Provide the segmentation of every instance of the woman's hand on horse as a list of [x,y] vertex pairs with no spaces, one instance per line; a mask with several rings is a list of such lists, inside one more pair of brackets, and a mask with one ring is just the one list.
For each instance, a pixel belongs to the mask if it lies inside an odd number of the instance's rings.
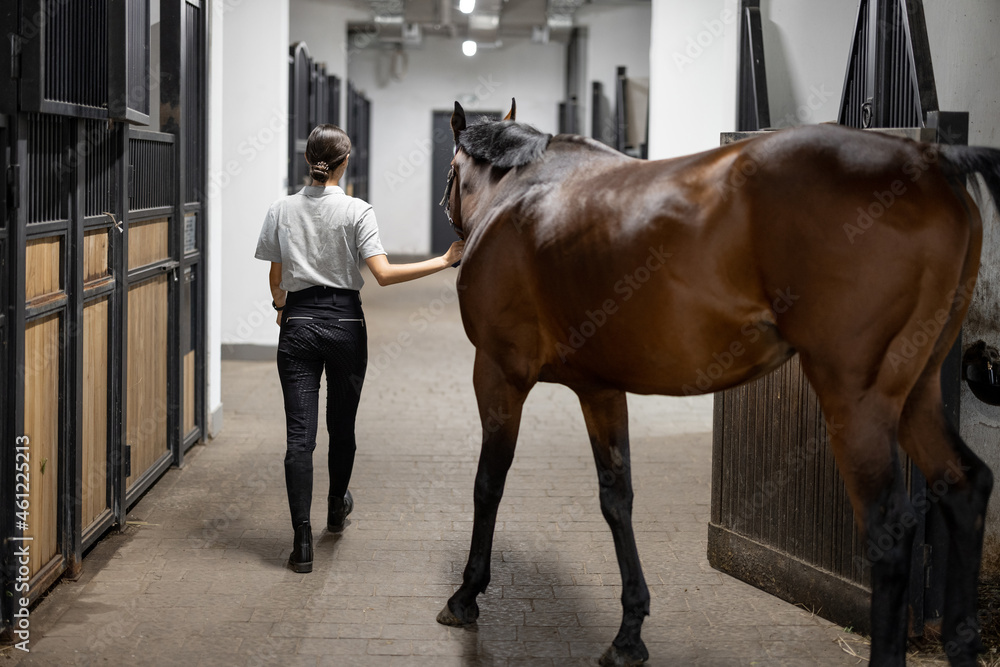
[[444,258],[447,264],[450,265],[454,264],[462,259],[465,243],[464,239],[453,243],[445,254]]

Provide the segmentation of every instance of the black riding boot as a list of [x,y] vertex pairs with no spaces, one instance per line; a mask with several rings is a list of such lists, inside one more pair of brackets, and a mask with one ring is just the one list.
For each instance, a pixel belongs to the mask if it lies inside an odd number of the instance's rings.
[[339,532],[343,530],[348,514],[350,514],[354,505],[352,496],[349,490],[345,493],[344,498],[328,497],[328,514],[327,527],[330,532]]
[[313,471],[311,457],[307,460],[297,459],[290,452],[285,458],[285,472],[286,486],[292,522],[295,532],[292,552],[287,565],[295,572],[303,573],[312,572],[313,548],[310,521],[310,514],[313,480]]
[[313,544],[310,524],[306,522],[295,527],[293,548],[288,561],[289,568],[298,573],[308,573],[312,571],[313,557]]

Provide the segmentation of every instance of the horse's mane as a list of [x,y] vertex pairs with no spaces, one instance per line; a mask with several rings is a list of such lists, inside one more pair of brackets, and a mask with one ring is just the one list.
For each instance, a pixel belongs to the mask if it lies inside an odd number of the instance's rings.
[[499,168],[507,169],[525,165],[538,158],[547,147],[553,135],[543,133],[531,126],[510,121],[493,121],[485,119],[467,127],[459,134],[458,141],[459,147],[474,158],[486,161]]

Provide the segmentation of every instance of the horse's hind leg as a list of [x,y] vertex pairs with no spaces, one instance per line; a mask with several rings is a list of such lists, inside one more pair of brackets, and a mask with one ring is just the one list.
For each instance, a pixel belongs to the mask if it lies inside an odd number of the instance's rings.
[[474,369],[474,384],[483,430],[483,439],[474,489],[474,523],[469,557],[463,575],[463,583],[436,618],[439,623],[456,626],[472,623],[478,618],[479,612],[476,597],[487,588],[490,580],[490,560],[497,513],[508,471],[513,460],[523,404],[530,386],[518,388],[505,377],[499,366],[482,352],[477,352]]
[[908,399],[902,415],[900,432],[901,444],[927,478],[928,494],[917,504],[923,509],[933,502],[940,504],[949,535],[949,547],[947,556],[945,601],[941,638],[952,666],[975,666],[977,654],[983,650],[979,637],[980,630],[976,610],[977,591],[983,539],[985,514],[993,482],[993,475],[987,466],[967,447],[945,415],[940,390],[940,364],[923,375]]
[[622,598],[623,616],[619,632],[599,663],[603,666],[640,665],[648,658],[648,652],[640,636],[643,620],[649,613],[650,596],[641,569],[632,526],[632,512],[633,494],[631,477],[626,396],[624,392],[613,390],[588,392],[578,392],[590,438],[598,474],[600,503],[603,514],[612,532],[622,583]]
[[874,545],[868,552],[872,584],[870,665],[900,667],[905,664],[908,614],[908,598],[912,545],[916,524],[916,515],[906,490],[895,441],[902,400],[891,399],[875,388],[861,389],[859,383],[843,382],[835,368],[828,373],[820,372],[803,357],[803,368],[816,390],[828,421],[832,447],[839,472],[844,481],[865,544]]

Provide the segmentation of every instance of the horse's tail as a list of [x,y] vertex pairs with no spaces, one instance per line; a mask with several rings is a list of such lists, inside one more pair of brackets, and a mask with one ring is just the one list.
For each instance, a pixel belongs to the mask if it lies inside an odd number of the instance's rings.
[[948,178],[958,178],[973,174],[979,174],[983,179],[996,207],[1000,210],[1000,149],[985,147],[950,145],[940,145],[940,153],[943,158],[942,166]]

